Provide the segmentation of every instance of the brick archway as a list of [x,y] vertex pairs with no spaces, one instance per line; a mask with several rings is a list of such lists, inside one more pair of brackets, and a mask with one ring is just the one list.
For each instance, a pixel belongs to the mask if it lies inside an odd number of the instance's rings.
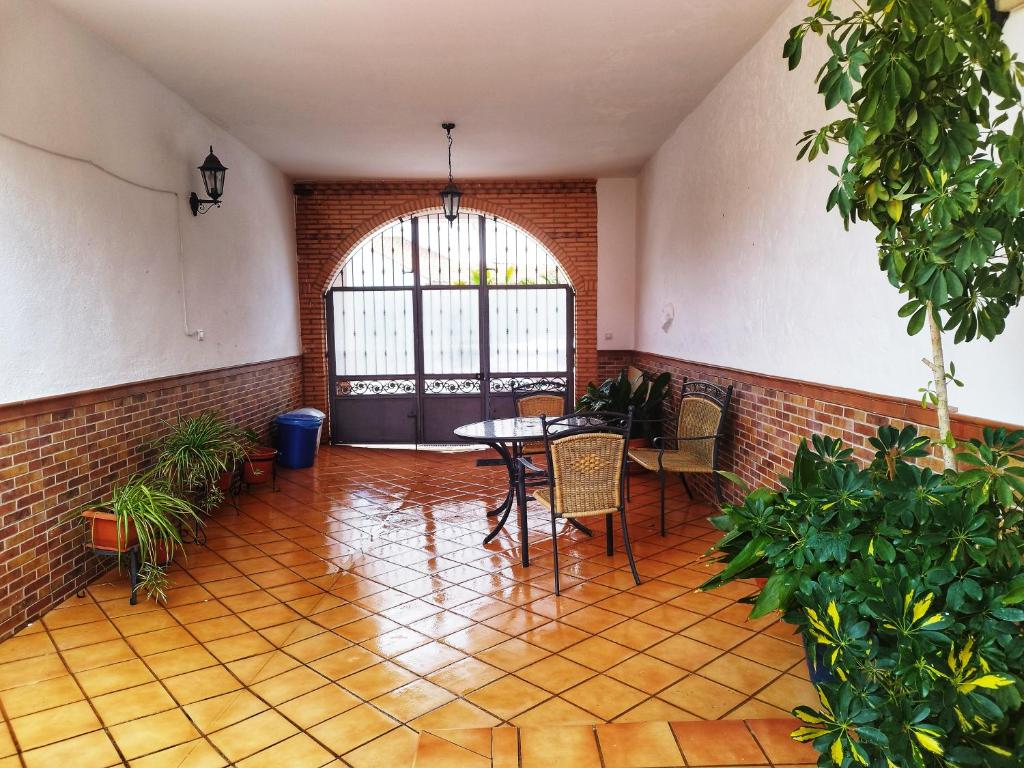
[[[306,404],[328,411],[326,326],[323,298],[353,248],[378,228],[398,218],[437,207],[439,181],[358,182],[328,182],[297,185],[296,225],[303,357],[304,397]],[[514,182],[505,181],[461,183],[464,209],[497,216],[526,231],[550,250],[570,278],[576,294],[576,381],[578,390],[597,375],[596,328],[597,234],[596,188],[593,180]]]

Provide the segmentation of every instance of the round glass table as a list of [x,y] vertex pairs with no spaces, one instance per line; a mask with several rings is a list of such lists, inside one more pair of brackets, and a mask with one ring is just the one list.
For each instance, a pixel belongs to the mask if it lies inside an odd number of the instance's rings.
[[[503,528],[516,501],[520,470],[517,459],[520,454],[520,448],[524,443],[544,440],[543,424],[541,417],[516,417],[477,422],[457,427],[454,431],[455,436],[468,442],[484,444],[494,449],[502,459],[508,474],[508,489],[502,502],[495,508],[487,512],[487,517],[499,517],[497,524],[484,540],[484,545],[492,541]],[[529,566],[528,541],[526,519],[526,497],[521,493],[518,501],[521,559],[524,566]],[[573,419],[567,419],[556,426],[554,430],[565,430],[589,425],[592,421],[584,416]],[[571,524],[589,535],[591,531],[574,520],[569,520]]]

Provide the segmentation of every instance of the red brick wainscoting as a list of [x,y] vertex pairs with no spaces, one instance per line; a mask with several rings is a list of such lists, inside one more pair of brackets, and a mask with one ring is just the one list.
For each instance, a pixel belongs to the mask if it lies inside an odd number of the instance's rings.
[[[682,378],[707,380],[720,385],[734,387],[731,414],[726,427],[727,438],[723,444],[723,468],[736,473],[753,487],[760,485],[778,486],[778,476],[789,472],[800,440],[818,432],[842,438],[860,460],[870,460],[874,453],[868,442],[880,425],[889,424],[900,428],[909,423],[916,424],[926,434],[936,437],[934,412],[923,408],[917,401],[710,365],[648,353],[618,350],[600,352],[598,366],[601,377],[614,376],[624,365],[633,365],[651,374],[668,371],[672,374],[671,397],[666,412],[665,430],[674,431]],[[953,431],[957,438],[964,440],[980,436],[984,426],[1005,426],[981,419],[953,414]],[[708,478],[694,478],[690,486],[709,499],[713,498]],[[738,501],[740,493],[726,482],[726,496],[731,501]],[[941,470],[941,462],[936,458],[929,464]]]
[[[296,221],[300,302],[304,371],[304,399],[307,404],[328,412],[325,310],[323,298],[351,249],[381,226],[400,217],[439,207],[438,193],[445,181],[418,180],[414,181],[352,181],[297,183]],[[462,210],[495,215],[529,232],[551,251],[570,277],[575,291],[576,335],[576,379],[578,387],[596,377],[597,225],[596,181],[588,180],[528,181],[460,181]]]
[[210,407],[219,409],[245,427],[264,432],[273,415],[298,406],[301,399],[301,362],[298,356],[273,361],[159,379],[0,407],[0,604],[0,641],[73,593],[109,567],[112,562],[94,557],[86,548],[85,531],[76,512],[81,505],[108,496],[112,484],[147,466],[153,456],[148,444],[164,431],[163,422],[174,419],[178,413],[193,413]]

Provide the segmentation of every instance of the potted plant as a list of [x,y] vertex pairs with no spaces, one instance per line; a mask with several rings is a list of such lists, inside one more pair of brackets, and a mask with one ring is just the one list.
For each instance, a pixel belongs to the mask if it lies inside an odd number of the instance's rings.
[[179,416],[175,424],[168,424],[169,432],[154,443],[158,453],[154,472],[166,480],[176,492],[193,502],[196,507],[205,512],[211,511],[222,501],[226,492],[230,489],[231,479],[238,461],[244,454],[243,436],[240,430],[216,411],[210,410],[191,416]]
[[244,437],[246,442],[243,451],[244,457],[242,473],[242,480],[249,485],[261,484],[270,481],[274,476],[274,467],[277,455],[277,450],[260,444],[258,434],[252,430],[245,430]]
[[[183,546],[181,527],[198,524],[199,518],[195,508],[187,501],[173,494],[165,481],[151,475],[135,476],[127,482],[114,486],[109,503],[90,505],[81,512],[90,525],[90,539],[93,549],[103,553],[121,555],[137,548],[141,577],[147,565],[157,568],[170,562],[176,551]],[[158,577],[151,573],[148,577],[155,584]]]
[[666,371],[651,379],[646,373],[637,381],[631,381],[625,368],[617,377],[608,379],[598,385],[591,382],[576,404],[577,411],[607,411],[625,413],[631,405],[634,410],[630,441],[630,447],[642,447],[650,441],[661,422],[663,404],[668,395],[671,375]]
[[777,611],[802,634],[808,653],[808,664],[821,701],[820,710],[800,706],[793,713],[806,724],[793,734],[797,740],[814,742],[826,766],[1018,766],[1024,764],[1024,529],[1024,433],[989,429],[959,455],[965,471],[938,473],[913,463],[929,453],[929,441],[910,426],[900,430],[886,426],[871,441],[877,452],[870,464],[862,467],[840,441],[818,435],[799,447],[791,475],[782,479],[781,490],[759,489],[749,493],[742,504],[728,506],[712,522],[726,534],[714,549],[726,567],[701,587],[709,590],[734,580],[771,573],[764,588],[752,599],[754,619]]

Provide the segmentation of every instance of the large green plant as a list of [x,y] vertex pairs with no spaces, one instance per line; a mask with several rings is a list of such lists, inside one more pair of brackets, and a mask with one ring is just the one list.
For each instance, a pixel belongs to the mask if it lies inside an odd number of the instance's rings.
[[947,386],[954,373],[946,368],[941,331],[952,331],[956,342],[996,337],[1024,291],[1022,251],[1024,244],[1024,119],[1010,117],[1020,105],[1022,68],[1001,39],[1001,26],[982,0],[809,0],[813,13],[792,29],[784,51],[791,69],[799,65],[808,33],[825,37],[829,55],[815,78],[827,108],[843,107],[843,116],[804,134],[799,155],[813,160],[837,142],[847,149],[840,166],[829,168],[839,180],[828,198],[828,209],[837,209],[846,223],[866,221],[876,228],[879,265],[907,300],[899,314],[908,319],[908,331],[915,335],[928,324],[932,346],[930,394],[937,408],[945,466],[954,466],[954,444],[950,429]]
[[651,437],[654,429],[661,418],[663,405],[669,393],[670,373],[664,372],[653,378],[644,373],[639,383],[629,380],[627,369],[623,369],[617,377],[607,379],[599,385],[591,382],[576,404],[577,410],[588,411],[608,411],[625,414],[629,408],[633,406],[633,436]]
[[236,462],[245,455],[245,439],[240,429],[216,411],[208,410],[192,416],[179,416],[175,424],[168,424],[169,432],[154,444],[158,452],[154,471],[160,477],[164,478],[176,492],[188,498],[205,511],[212,509],[221,499],[216,483],[221,474],[234,468]]
[[901,431],[885,426],[871,442],[878,451],[869,466],[861,466],[840,441],[821,436],[799,446],[793,470],[779,491],[759,489],[712,521],[726,534],[715,548],[726,566],[702,588],[713,588],[739,578],[770,577],[754,601],[754,618],[779,611],[821,650],[832,679],[817,683],[821,708],[800,707],[794,712],[805,724],[793,737],[812,742],[821,753],[819,765],[917,768],[924,766],[1024,766],[1024,635],[1024,542],[1021,505],[1024,489],[1024,432],[986,431],[983,441],[972,441],[959,457],[967,471],[938,474],[911,462],[927,454],[929,445],[911,426]]

